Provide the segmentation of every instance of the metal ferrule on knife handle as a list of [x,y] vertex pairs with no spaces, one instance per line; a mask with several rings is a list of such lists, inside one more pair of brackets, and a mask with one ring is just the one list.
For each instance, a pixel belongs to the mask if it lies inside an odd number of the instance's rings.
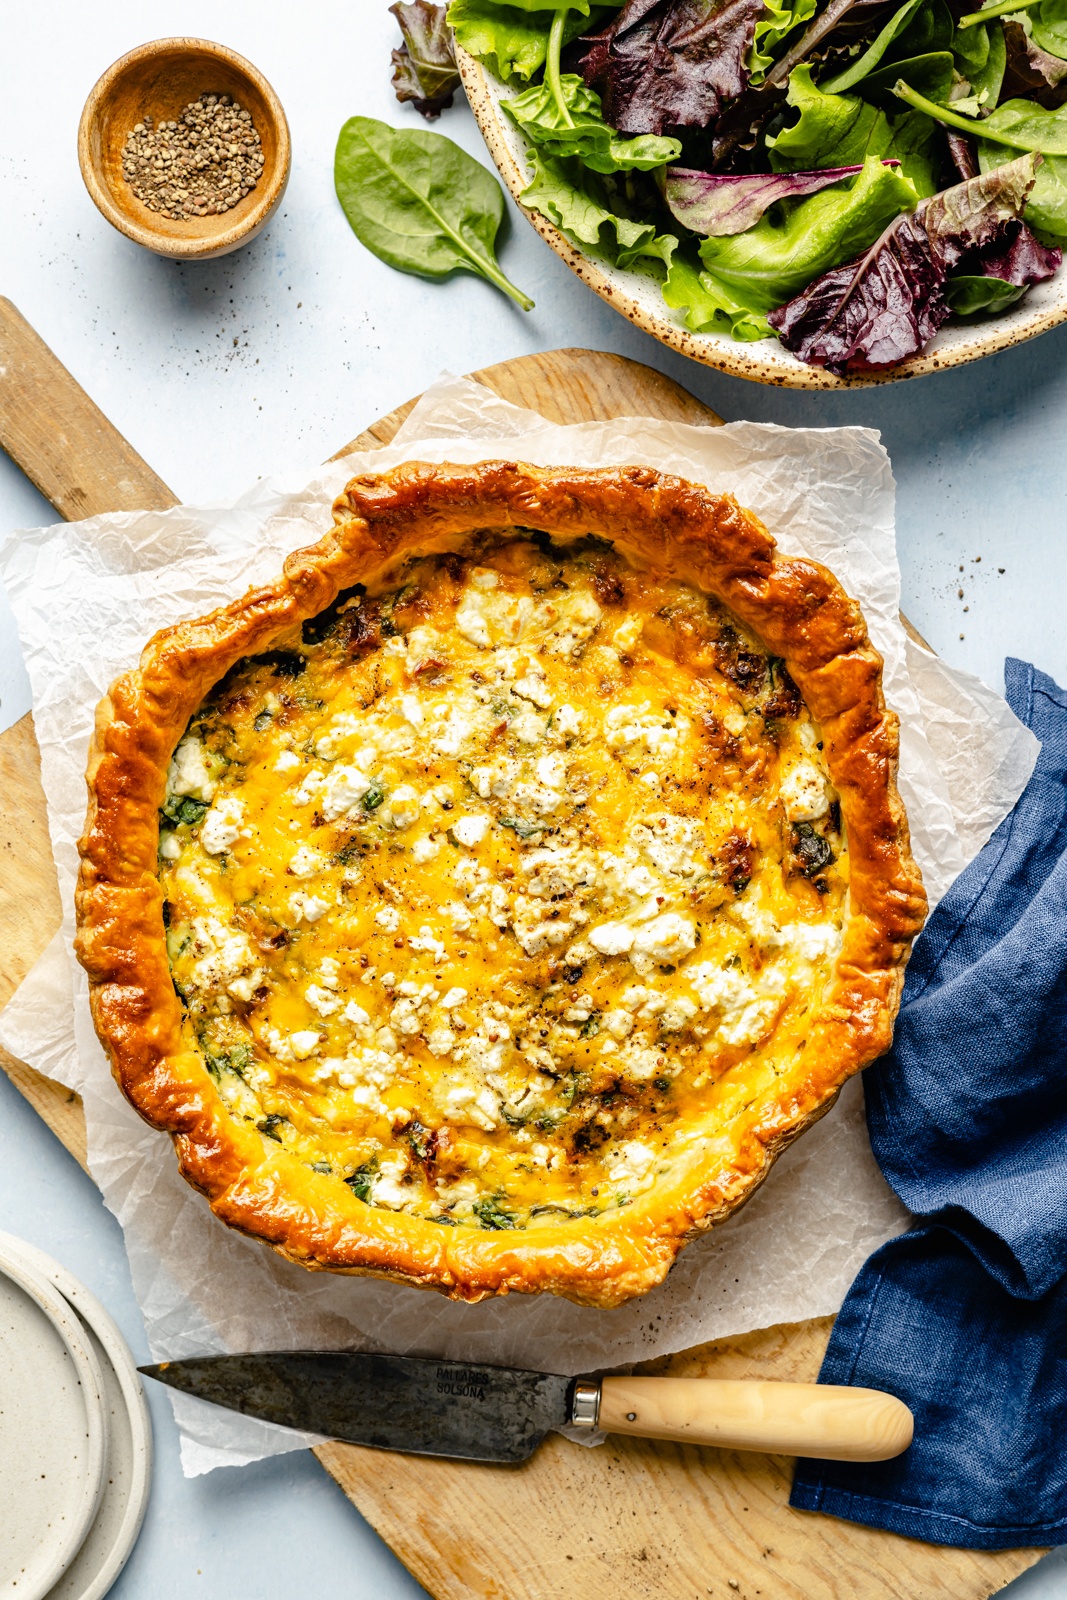
[[891,1395],[866,1388],[798,1383],[720,1380],[703,1378],[611,1377],[599,1381],[580,1380],[574,1384],[571,1407],[572,1425],[615,1433],[730,1449],[854,1461],[875,1461],[893,1458],[905,1450],[912,1440],[913,1418],[906,1405]]

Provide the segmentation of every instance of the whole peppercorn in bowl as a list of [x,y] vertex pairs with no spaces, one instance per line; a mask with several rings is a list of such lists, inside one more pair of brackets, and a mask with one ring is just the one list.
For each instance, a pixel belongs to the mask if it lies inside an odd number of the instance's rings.
[[247,60],[224,46],[193,38],[169,38],[142,45],[121,58],[99,79],[86,102],[79,130],[79,161],[90,196],[107,220],[130,239],[160,255],[181,260],[209,259],[239,248],[263,228],[283,197],[290,169],[290,139],[284,110],[269,83]]

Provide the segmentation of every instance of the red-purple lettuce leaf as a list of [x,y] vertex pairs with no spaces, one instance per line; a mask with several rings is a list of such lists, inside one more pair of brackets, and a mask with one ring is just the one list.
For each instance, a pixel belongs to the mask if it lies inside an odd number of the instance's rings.
[[768,316],[782,343],[802,360],[839,374],[892,367],[922,349],[951,312],[943,288],[949,271],[966,258],[969,273],[979,270],[1010,282],[1009,271],[1020,275],[1027,285],[1049,277],[1059,264],[1060,252],[1043,249],[1021,223],[1021,214],[1032,189],[1041,157],[1029,152],[1003,166],[939,193],[895,221],[864,255],[815,279],[803,292]]
[[[779,200],[809,196],[862,171],[862,164],[802,172],[729,175],[676,167],[667,168],[663,190],[665,202],[675,218],[693,233],[709,237],[724,237],[740,234],[756,224],[773,203]],[[883,160],[883,166],[899,167],[899,160]]]
[[741,96],[749,79],[744,63],[751,45],[756,23],[764,11],[763,0],[630,0],[604,31],[588,40],[579,68],[587,84],[601,94],[605,119],[622,133],[661,135],[671,129],[685,127],[705,128],[715,121],[725,105]]
[[1003,28],[1006,51],[1006,65],[1000,99],[1006,99],[1028,95],[1047,109],[1055,109],[1067,102],[1067,62],[1038,47],[1021,23],[1004,19]]
[[398,101],[409,102],[428,120],[435,120],[442,110],[452,106],[454,92],[461,83],[454,52],[452,34],[446,20],[446,5],[433,3],[429,0],[397,0],[388,9],[397,19],[404,41],[401,47],[392,51],[393,73],[392,82]]

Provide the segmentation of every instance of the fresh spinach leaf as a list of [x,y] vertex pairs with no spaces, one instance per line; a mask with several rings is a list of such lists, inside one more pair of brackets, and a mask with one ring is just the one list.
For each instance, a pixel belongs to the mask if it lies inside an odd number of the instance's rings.
[[998,314],[1013,304],[1026,293],[1026,286],[1015,285],[998,278],[967,275],[949,276],[944,285],[945,298],[956,316],[970,316],[978,314]]
[[1032,37],[1041,48],[1062,59],[1067,59],[1067,0],[1043,0],[1036,8],[1029,11]]
[[550,155],[565,158],[579,156],[586,167],[602,174],[636,168],[647,172],[677,159],[683,147],[677,139],[647,135],[622,139],[603,118],[599,96],[578,76],[566,73],[558,79],[562,105],[547,83],[528,89],[514,100],[502,102],[502,107],[530,141]]
[[1006,67],[1006,50],[1003,29],[996,20],[989,23],[957,29],[952,46],[954,59],[957,69],[970,83],[973,91],[989,106],[994,106],[999,98]]
[[750,309],[766,313],[795,296],[818,277],[872,245],[894,217],[915,207],[919,197],[911,184],[896,170],[872,155],[849,187],[827,190],[800,201],[782,203],[744,233],[732,237],[703,239],[699,252],[705,267]]
[[439,280],[460,269],[485,277],[527,311],[534,302],[505,277],[496,260],[495,241],[505,211],[499,183],[476,161],[446,137],[423,129],[397,130],[374,119],[356,116],[344,123],[335,154],[335,184],[338,198],[357,237],[373,253],[395,269]]
[[980,138],[982,143],[996,143],[1011,150],[1040,153],[1046,156],[1067,156],[1067,105],[1050,111],[1029,100],[1017,99],[1006,101],[985,118],[978,121],[959,116],[948,107],[927,102],[902,82],[896,89],[898,96],[945,124]]
[[893,43],[909,24],[918,9],[926,0],[907,0],[894,14],[864,52],[845,70],[819,83],[822,93],[842,93],[858,84],[879,65]]
[[410,102],[428,120],[436,119],[442,110],[451,106],[454,93],[461,83],[454,52],[451,32],[446,21],[445,6],[429,0],[396,0],[388,9],[397,19],[403,38],[401,47],[392,51],[394,92],[401,103]]
[[668,265],[679,240],[673,234],[658,235],[654,223],[634,221],[610,209],[610,200],[597,175],[587,171],[578,160],[561,161],[535,150],[529,155],[534,177],[519,197],[521,205],[546,217],[574,242],[623,269],[637,265],[661,268]]
[[947,51],[929,53],[893,62],[870,74],[860,86],[861,96],[884,109],[893,107],[896,83],[902,80],[928,99],[938,103],[947,103],[958,79],[952,53]]
[[[555,12],[546,9],[533,11],[488,0],[452,0],[446,17],[454,32],[456,43],[476,58],[495,76],[505,82],[519,81],[528,83],[545,65],[549,35]],[[564,21],[562,43],[568,43],[595,24],[595,20],[576,10],[568,12]]]

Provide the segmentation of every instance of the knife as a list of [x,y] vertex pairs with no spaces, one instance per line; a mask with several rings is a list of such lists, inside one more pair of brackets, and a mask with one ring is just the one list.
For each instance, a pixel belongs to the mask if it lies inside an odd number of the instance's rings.
[[272,1423],[378,1449],[489,1462],[520,1462],[530,1457],[549,1431],[562,1425],[722,1448],[855,1461],[885,1460],[901,1454],[911,1442],[914,1418],[906,1406],[893,1396],[872,1389],[812,1384],[696,1378],[624,1377],[581,1379],[503,1367],[349,1352],[280,1352],[208,1356],[143,1367],[139,1371],[182,1392]]

